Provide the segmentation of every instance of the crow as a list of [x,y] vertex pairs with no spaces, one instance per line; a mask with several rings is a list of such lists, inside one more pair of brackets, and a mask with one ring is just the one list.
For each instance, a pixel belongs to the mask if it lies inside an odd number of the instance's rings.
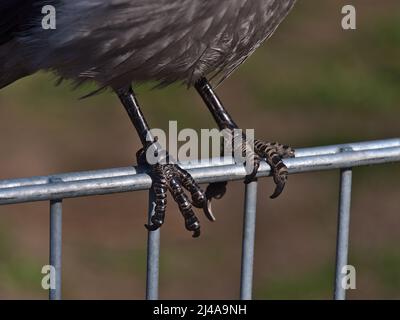
[[[197,90],[221,130],[233,131],[239,128],[222,104],[214,89],[236,70],[261,44],[271,36],[293,7],[297,0],[46,0],[0,0],[0,90],[17,80],[41,70],[52,72],[62,79],[70,80],[77,86],[89,81],[97,83],[99,89],[96,93],[108,88],[117,94],[139,136],[144,147],[137,152],[138,163],[147,163],[153,181],[152,188],[156,196],[155,213],[146,227],[151,231],[157,230],[164,223],[168,190],[172,195],[185,221],[185,227],[197,238],[200,234],[200,223],[192,208],[202,208],[209,219],[214,220],[211,208],[211,199],[222,197],[226,190],[226,183],[211,183],[204,192],[189,174],[175,162],[171,161],[148,164],[145,154],[151,147],[170,161],[168,153],[161,150],[156,138],[151,135],[149,126],[145,119],[131,85],[152,82],[159,88],[175,83],[182,83]],[[276,198],[283,190],[289,172],[281,159],[294,156],[295,150],[282,144],[254,140],[252,146],[244,142],[242,149],[253,153],[254,169],[247,175],[246,183],[254,180],[261,160],[265,160],[270,165],[276,188],[271,198]],[[51,29],[43,28],[44,7],[50,4],[55,10],[56,28]],[[185,194],[184,188],[191,194],[191,199]]]

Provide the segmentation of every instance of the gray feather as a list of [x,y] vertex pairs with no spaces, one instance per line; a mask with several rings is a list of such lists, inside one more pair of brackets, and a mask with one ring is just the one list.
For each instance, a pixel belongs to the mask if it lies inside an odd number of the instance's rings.
[[[262,42],[269,38],[294,5],[295,0],[81,0],[77,1],[65,0],[57,0],[57,30],[42,30],[39,16],[34,19],[35,27],[27,32],[21,32],[14,40],[18,48],[18,52],[9,51],[10,59],[17,54],[19,61],[25,61],[24,69],[32,73],[42,69],[53,71],[63,78],[67,78],[79,83],[93,80],[103,87],[119,88],[134,82],[138,83],[150,81],[165,85],[181,81],[190,85],[203,76],[210,76],[221,82],[228,76],[254,52]],[[0,70],[5,58],[0,54]],[[0,49],[0,53],[5,50],[4,44]]]

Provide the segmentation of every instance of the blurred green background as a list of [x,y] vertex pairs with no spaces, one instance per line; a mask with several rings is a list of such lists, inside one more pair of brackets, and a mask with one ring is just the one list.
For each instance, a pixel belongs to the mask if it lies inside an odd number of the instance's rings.
[[[299,0],[297,6],[270,41],[217,90],[238,123],[245,128],[255,128],[258,138],[280,141],[298,147],[395,137],[399,135],[400,97],[400,2],[396,0],[363,0],[341,1]],[[0,179],[131,165],[140,142],[116,96],[107,93],[84,100],[77,100],[94,87],[71,91],[69,85],[54,86],[55,76],[39,74],[18,82],[0,92],[0,138],[2,149],[0,160]],[[337,215],[338,171],[291,176],[286,191],[277,201],[268,199],[273,187],[271,178],[260,181],[254,287],[257,299],[327,299],[332,298]],[[63,243],[63,294],[66,299],[144,298],[146,232],[143,225],[146,220],[146,191],[116,195],[66,200],[64,206]],[[239,291],[243,194],[243,182],[231,183],[225,197],[214,205],[218,220],[213,225],[202,217],[203,236],[194,241],[185,230],[176,206],[170,201],[166,224],[162,230],[160,297],[165,298],[237,298]],[[398,197],[400,189],[400,164],[355,169],[350,241],[350,263],[357,268],[357,289],[347,293],[350,299],[400,298],[400,203]],[[48,293],[41,289],[41,267],[48,263],[49,214],[47,202],[0,207],[0,298],[46,298]],[[157,92],[143,85],[137,93],[152,127],[168,128],[168,120],[177,120],[181,128],[206,128],[214,126],[213,120],[194,91],[177,85]],[[352,3],[357,9],[357,31],[344,31],[341,27],[341,7]]]

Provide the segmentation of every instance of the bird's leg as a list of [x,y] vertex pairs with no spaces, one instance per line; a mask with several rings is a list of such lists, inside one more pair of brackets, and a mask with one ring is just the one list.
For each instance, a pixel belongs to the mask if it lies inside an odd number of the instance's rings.
[[[164,222],[167,202],[167,191],[169,190],[178,205],[185,222],[186,229],[193,232],[193,237],[198,237],[200,234],[200,223],[193,211],[193,207],[204,208],[208,205],[204,193],[188,172],[179,167],[169,155],[164,149],[163,151],[156,138],[152,136],[150,129],[145,119],[133,92],[132,88],[128,87],[116,91],[130,118],[137,131],[143,145],[143,148],[138,151],[137,155],[138,163],[142,164],[146,164],[150,166],[150,174],[152,178],[152,188],[155,194],[155,214],[152,216],[150,225],[146,225],[147,230],[154,231],[161,227]],[[185,193],[184,189],[188,190],[191,195],[191,201]],[[149,162],[148,154],[153,158]],[[212,219],[212,215],[207,218]]]
[[[244,139],[242,150],[248,160],[251,158],[254,164],[253,170],[246,178],[245,182],[248,183],[255,179],[257,172],[259,168],[260,160],[263,159],[270,165],[272,175],[276,184],[276,188],[271,198],[275,198],[279,196],[283,190],[287,179],[288,173],[287,168],[281,159],[294,157],[296,151],[288,146],[273,142],[265,142],[260,140],[250,141]],[[204,101],[218,125],[220,130],[228,129],[229,132],[239,128],[227,111],[209,83],[206,78],[201,78],[195,85],[196,89]],[[209,202],[213,197],[217,198],[224,195],[226,188],[226,184],[212,184],[207,188],[206,195]],[[232,132],[232,140],[236,137]]]

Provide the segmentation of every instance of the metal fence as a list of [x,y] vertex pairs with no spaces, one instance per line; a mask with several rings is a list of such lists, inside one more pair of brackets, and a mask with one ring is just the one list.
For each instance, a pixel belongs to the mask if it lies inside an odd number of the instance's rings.
[[[5,205],[38,201],[49,201],[50,207],[50,264],[56,269],[55,289],[50,289],[50,299],[61,299],[62,219],[62,199],[143,190],[150,190],[152,180],[143,168],[128,167],[121,168],[53,175],[0,181],[0,205]],[[367,165],[374,165],[400,161],[400,138],[392,139],[299,149],[296,152],[296,158],[284,160],[290,174],[337,169],[340,173],[341,179],[339,195],[339,206],[334,299],[345,299],[345,289],[341,286],[342,276],[342,268],[347,265],[352,184],[352,168]],[[257,182],[253,182],[245,186],[245,195],[240,288],[240,298],[245,300],[252,299],[253,269],[255,237]],[[232,159],[218,159],[207,162],[208,164],[201,163],[181,166],[190,172],[197,182],[204,183],[223,181],[241,180],[246,176],[245,168],[241,165],[234,164]],[[160,230],[148,233],[147,262],[147,283],[146,298],[153,300],[158,299],[159,277]],[[258,177],[270,176],[270,167],[264,162],[259,171]],[[154,206],[154,195],[149,191],[149,204],[148,217],[152,217]]]

